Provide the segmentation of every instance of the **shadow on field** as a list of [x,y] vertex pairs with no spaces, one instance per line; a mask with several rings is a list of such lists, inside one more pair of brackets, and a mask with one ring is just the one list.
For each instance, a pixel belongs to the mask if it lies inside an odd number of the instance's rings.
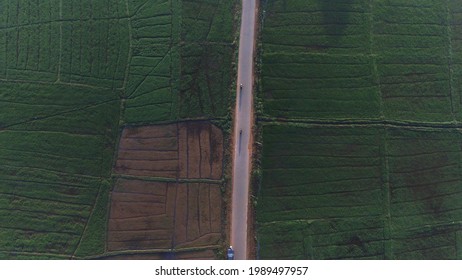
[[340,40],[345,33],[347,27],[349,23],[350,11],[351,11],[350,6],[354,4],[356,0],[317,0],[322,12],[323,24],[325,29],[325,33],[332,36],[328,36],[328,46],[338,46]]

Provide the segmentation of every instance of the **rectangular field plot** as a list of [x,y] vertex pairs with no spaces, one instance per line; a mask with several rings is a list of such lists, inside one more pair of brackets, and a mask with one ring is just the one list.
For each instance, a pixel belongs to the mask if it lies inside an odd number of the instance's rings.
[[373,9],[373,32],[374,52],[378,55],[377,62],[377,68],[383,100],[385,118],[394,119],[435,122],[453,120],[453,102],[451,94],[451,87],[449,62],[451,44],[449,30],[449,25],[447,1],[407,1],[403,2],[395,1],[391,2],[374,2]]
[[371,13],[368,1],[350,1],[346,2],[334,1],[275,1],[266,1],[262,34],[263,47],[262,64],[262,93],[264,112],[271,117],[286,118],[328,119],[379,118],[381,113],[379,89],[371,54]]
[[60,74],[58,78],[61,82],[73,84],[73,83],[89,85],[107,88],[122,88],[123,86],[127,64],[127,60],[129,48],[128,19],[114,17],[116,18],[109,19],[65,21],[62,23],[62,41]]
[[181,0],[182,8],[182,13],[181,36],[182,40],[189,42],[194,42],[201,43],[206,41],[211,42],[231,43],[233,40],[234,17],[236,4],[237,1],[207,0]]
[[382,187],[381,133],[379,129],[363,128],[307,128],[292,126],[266,125],[263,131],[263,179],[257,206],[257,219],[259,226],[260,257],[264,259],[282,259],[384,258],[384,231]]
[[286,259],[290,260],[303,259],[385,259],[384,230],[384,224],[382,220],[370,218],[354,218],[352,219],[329,219],[297,221],[291,221],[265,224],[259,227],[260,258],[265,259]]
[[380,99],[378,85],[374,79],[372,60],[369,56],[344,56],[295,53],[288,54],[278,53],[263,54],[262,78],[264,106],[265,113],[275,117],[292,118],[326,119],[333,118],[343,119],[354,118],[378,118],[380,114]]
[[423,228],[418,230],[409,232],[394,234],[391,244],[393,249],[394,259],[415,259],[419,260],[426,259],[434,260],[461,259],[460,253],[460,245],[457,240],[458,236],[458,230],[460,233],[461,224],[459,222],[451,225],[448,225]]
[[136,176],[191,179],[213,179],[218,180],[222,177],[223,171],[223,152],[224,152],[222,131],[217,127],[207,122],[185,122],[176,124],[133,127],[126,127],[123,132],[119,145],[118,155],[114,171],[120,174]]
[[23,1],[15,0],[13,1],[2,1],[0,9],[0,79],[15,79],[52,82],[57,80],[58,75],[60,48],[59,0],[45,1]]
[[212,245],[217,245],[221,238],[221,228],[222,218],[220,186],[215,184],[199,183],[186,183],[182,184],[174,183],[133,180],[119,179],[112,192],[107,241],[109,251],[159,249],[175,249],[194,248]]
[[301,53],[306,52],[348,54],[368,53],[370,49],[370,6],[369,1],[365,0],[342,1],[300,0],[287,1],[281,0],[268,0],[261,6],[264,10],[264,17],[262,38],[264,52],[284,52]]
[[456,233],[460,228],[462,218],[462,200],[461,155],[461,136],[460,132],[448,129],[444,131],[433,132],[400,130],[392,129],[388,131],[387,155],[389,170],[389,178],[390,198],[389,211],[391,219],[391,248],[395,259],[458,259],[457,250]]
[[293,125],[277,125],[269,124],[263,126],[263,136],[262,183],[257,204],[258,235],[261,258],[314,259],[374,258],[397,259],[458,259],[457,248],[461,246],[457,235],[462,221],[461,154],[462,134],[456,130],[434,130],[362,127],[305,127]]
[[269,125],[264,127],[263,170],[263,186],[261,190],[261,198],[258,204],[258,220],[262,222],[307,219],[356,218],[366,216],[378,216],[382,214],[381,197],[381,186],[380,131],[375,129],[328,129],[318,128],[310,129],[291,126],[279,126]]
[[175,32],[173,25],[179,18],[179,9],[169,0],[158,0],[154,1],[129,1],[128,12],[130,16],[130,36],[129,40],[131,49],[129,63],[129,67],[127,71],[125,111],[124,120],[129,123],[149,122],[169,120],[177,117],[174,102],[175,98],[171,84],[174,77],[173,71],[177,62],[174,44]]
[[230,1],[208,0],[206,1],[182,1],[182,15],[180,37],[181,42],[179,50],[181,67],[180,74],[178,104],[178,114],[180,118],[213,117],[223,117],[227,114],[230,102],[231,86],[234,74],[232,66],[235,48],[233,43],[236,25],[234,21],[234,17],[237,1]]
[[229,109],[231,91],[230,87],[233,79],[231,75],[232,71],[232,63],[234,47],[230,45],[210,44],[198,45],[197,43],[181,47],[181,84],[178,103],[179,116],[182,118],[207,117],[224,117]]
[[65,85],[60,84],[56,85],[30,83],[0,82],[0,103],[1,109],[0,128],[3,129],[37,131],[44,131],[65,132],[89,135],[101,135],[103,130],[109,127],[115,130],[120,108],[117,91]]
[[403,1],[320,1],[316,0],[296,1],[268,0],[263,3],[262,50],[262,96],[264,113],[270,117],[296,119],[371,119],[378,118],[394,121],[429,122],[449,122],[461,119],[461,70],[462,56],[461,32],[462,13],[457,1],[421,1],[417,0]]
[[[4,252],[20,252],[36,254],[35,258],[46,258],[47,254],[54,256],[69,257],[74,254],[89,216],[100,185],[99,179],[30,167],[21,167],[2,165],[0,171],[0,205],[1,209],[0,246]],[[13,255],[7,258],[15,258]]]

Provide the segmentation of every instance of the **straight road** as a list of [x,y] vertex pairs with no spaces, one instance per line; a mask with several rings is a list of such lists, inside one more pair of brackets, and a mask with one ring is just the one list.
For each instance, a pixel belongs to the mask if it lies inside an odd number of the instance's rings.
[[254,57],[255,39],[256,17],[257,6],[255,0],[243,0],[242,5],[238,69],[236,101],[234,127],[233,179],[232,203],[231,216],[231,244],[235,252],[235,259],[242,260],[248,258],[247,245],[248,206],[249,200],[249,182],[251,166],[252,145],[251,141],[253,122],[253,90]]

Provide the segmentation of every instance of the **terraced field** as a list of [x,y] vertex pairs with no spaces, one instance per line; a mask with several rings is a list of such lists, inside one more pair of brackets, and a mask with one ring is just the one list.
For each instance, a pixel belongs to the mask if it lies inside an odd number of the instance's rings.
[[460,132],[461,76],[460,28],[461,8],[457,1],[383,1],[379,0],[325,1],[295,1],[269,0],[262,4],[261,100],[263,110],[259,117],[263,142],[263,154],[261,159],[262,181],[259,187],[256,211],[258,230],[259,257],[274,259],[461,259],[462,206],[461,202],[461,136]]
[[[0,258],[72,258],[134,256],[126,246],[115,247],[109,242],[121,237],[107,232],[109,219],[125,208],[124,199],[120,200],[119,187],[121,176],[145,176],[137,181],[154,184],[178,178],[180,170],[192,173],[182,176],[184,182],[177,189],[191,189],[191,195],[182,198],[201,201],[203,197],[193,193],[198,189],[210,189],[217,204],[222,203],[220,190],[223,171],[222,154],[214,154],[223,149],[223,130],[207,123],[205,131],[188,122],[190,118],[224,121],[229,107],[235,32],[234,21],[236,1],[213,1],[195,2],[172,0],[45,1],[0,0],[0,208],[3,216],[0,227]],[[174,258],[215,258],[214,249],[220,246],[222,213],[214,211],[209,219],[214,220],[213,238],[209,238],[207,226],[174,246],[181,251]],[[162,140],[142,136],[131,139],[119,134],[141,124],[156,124],[161,122],[175,127],[180,126],[181,137]],[[191,148],[176,147],[173,153],[155,152],[166,148],[166,141],[179,144],[184,142],[182,137],[189,137]],[[132,150],[125,158],[123,151],[117,152],[119,142],[126,149],[152,146],[152,152],[140,153]],[[195,253],[187,249],[198,244],[201,236],[208,240],[207,246]],[[129,209],[148,215],[142,202],[130,204]],[[205,163],[198,169],[191,162],[198,157]],[[168,167],[175,169],[176,174],[166,174]],[[189,223],[202,224],[196,216]],[[138,174],[143,169],[151,170],[149,174]],[[218,151],[210,150],[207,146],[217,147]],[[173,257],[160,252],[162,258]],[[209,159],[213,168],[205,164]],[[139,256],[150,256],[148,251]]]

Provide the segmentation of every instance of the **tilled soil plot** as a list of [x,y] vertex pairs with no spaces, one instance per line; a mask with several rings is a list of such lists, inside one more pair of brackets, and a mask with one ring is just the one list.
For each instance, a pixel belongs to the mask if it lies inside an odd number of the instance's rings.
[[118,157],[115,168],[116,173],[135,176],[162,177],[166,178],[197,179],[221,179],[222,175],[223,149],[223,135],[221,130],[208,122],[186,122],[174,124],[133,127],[126,127],[123,131],[119,146]]
[[[222,195],[219,183],[199,182],[184,183],[152,181],[159,177],[178,179],[221,179],[223,171],[223,135],[221,130],[208,122],[184,122],[184,123],[135,127],[128,127],[123,130],[115,169],[116,173],[138,177],[137,179],[125,178],[118,178],[111,195],[111,204],[107,239],[108,251],[167,249],[182,249],[195,248],[219,244],[221,238],[222,208]],[[203,248],[205,251],[186,252],[171,254],[162,253],[149,255],[149,258],[170,259],[210,259],[215,257],[212,250]],[[147,257],[135,255],[134,258]]]
[[153,182],[134,180],[119,179],[112,193],[112,197],[108,229],[108,251],[127,250],[160,249],[173,249],[214,245],[218,243],[221,237],[221,222],[222,218],[220,185],[207,183],[189,183]]

